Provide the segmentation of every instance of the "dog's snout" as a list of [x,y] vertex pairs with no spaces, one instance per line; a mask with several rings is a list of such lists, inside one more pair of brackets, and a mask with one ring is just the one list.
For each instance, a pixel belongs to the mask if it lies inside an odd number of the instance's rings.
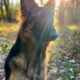
[[59,35],[57,32],[53,32],[55,33],[51,33],[50,36],[49,41],[55,40]]
[[57,33],[54,27],[55,26],[51,26],[50,31],[49,37],[49,41],[55,40],[59,35],[58,32]]

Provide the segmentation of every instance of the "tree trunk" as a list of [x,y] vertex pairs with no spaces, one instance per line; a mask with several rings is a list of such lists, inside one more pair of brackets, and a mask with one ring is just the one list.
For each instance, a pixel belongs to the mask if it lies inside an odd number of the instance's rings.
[[4,0],[4,4],[6,12],[7,21],[11,21],[11,15],[9,5],[9,0]]
[[1,18],[3,18],[3,1],[1,0]]

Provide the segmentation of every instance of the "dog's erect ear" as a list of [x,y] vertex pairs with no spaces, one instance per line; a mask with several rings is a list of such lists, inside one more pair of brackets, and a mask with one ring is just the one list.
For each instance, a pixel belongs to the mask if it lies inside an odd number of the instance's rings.
[[27,11],[29,11],[35,6],[37,6],[34,1],[35,0],[20,0],[21,9],[22,17],[24,17],[28,14],[30,13]]
[[[34,7],[34,10],[37,6],[38,7],[51,6],[55,7],[54,6],[55,0],[20,0],[21,8],[22,17],[25,17],[28,12],[26,11],[31,11]],[[38,6],[41,5],[43,6]]]

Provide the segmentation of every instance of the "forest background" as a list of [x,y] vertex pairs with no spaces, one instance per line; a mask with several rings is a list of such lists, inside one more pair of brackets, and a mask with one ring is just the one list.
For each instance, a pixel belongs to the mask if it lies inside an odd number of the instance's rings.
[[[50,80],[80,80],[80,0],[55,0],[55,6],[54,21],[53,23],[56,29],[59,34],[59,36],[57,40],[50,42],[50,45],[48,46],[47,53],[47,60],[49,60],[49,64],[47,65],[48,71],[47,70],[48,78]],[[10,49],[14,43],[17,35],[17,33],[20,27],[20,22],[19,24],[20,18],[20,16],[18,16],[19,12],[19,10],[20,6],[19,1],[15,0],[0,0],[0,80],[4,80],[4,71],[3,66],[4,68],[4,63],[6,56],[7,56]]]

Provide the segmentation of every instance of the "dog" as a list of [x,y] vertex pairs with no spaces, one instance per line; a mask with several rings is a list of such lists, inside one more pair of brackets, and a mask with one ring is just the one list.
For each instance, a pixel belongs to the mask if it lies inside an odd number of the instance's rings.
[[17,38],[7,57],[5,61],[5,76],[6,80],[46,80],[45,76],[46,74],[46,69],[45,71],[46,66],[45,61],[46,57],[46,53],[45,52],[49,42],[56,39],[58,36],[58,35],[53,25],[53,21],[54,3],[53,1],[55,0],[48,0],[46,4],[45,5],[40,7],[34,0],[21,0],[20,2],[21,6],[22,20],[21,28],[20,29],[18,33]]

